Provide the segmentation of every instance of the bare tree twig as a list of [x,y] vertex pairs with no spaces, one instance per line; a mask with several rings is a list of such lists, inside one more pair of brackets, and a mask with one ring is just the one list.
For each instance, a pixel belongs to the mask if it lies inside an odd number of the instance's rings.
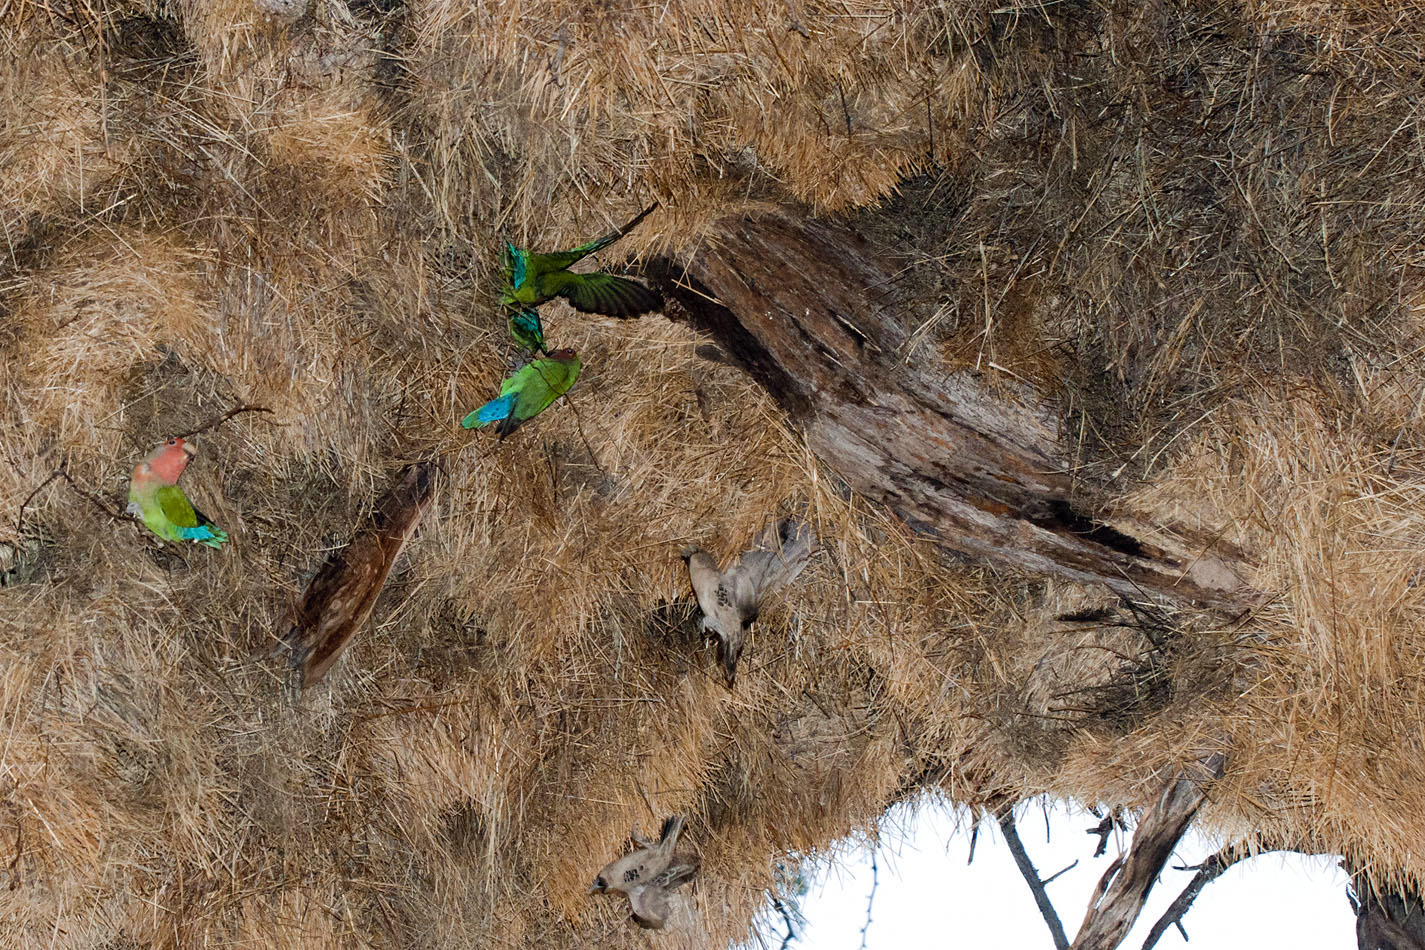
[[967,863],[967,867],[973,863],[979,828],[978,820],[972,829],[972,833],[969,845],[969,853]]
[[1047,878],[1043,879],[1042,883],[1047,886],[1059,877],[1076,867],[1079,862],[1076,858],[1072,863],[1054,874]]
[[878,867],[875,849],[873,849],[871,857],[873,878],[872,887],[868,899],[866,921],[861,930],[861,937],[860,950],[866,950],[868,931],[871,925],[874,901],[878,885]]
[[1006,807],[997,814],[997,819],[1018,869],[1030,888],[1042,916],[1050,931],[1056,950],[1068,950],[1069,944],[1062,923],[1045,890],[1046,881],[1041,880],[1028,855],[1017,832],[1011,807]]
[[230,419],[242,413],[253,412],[272,414],[273,410],[266,407],[250,405],[246,403],[242,403],[220,415],[209,420],[190,431],[178,434],[174,437],[184,439],[213,429]]
[[787,932],[783,939],[780,950],[788,950],[797,936],[793,920],[790,913],[782,900],[773,894],[773,906],[781,915],[787,927]]
[[1182,919],[1204,887],[1223,873],[1233,864],[1255,855],[1239,845],[1230,845],[1218,851],[1196,866],[1179,868],[1183,870],[1196,870],[1196,874],[1154,925],[1145,940],[1142,950],[1151,950],[1169,927],[1176,925],[1187,941],[1185,929],[1182,924]]
[[32,500],[46,487],[58,478],[64,477],[68,462],[67,458],[58,468],[51,472],[49,476],[31,491],[21,503],[17,518],[15,533],[15,540],[17,547],[23,539],[23,521],[26,509]]

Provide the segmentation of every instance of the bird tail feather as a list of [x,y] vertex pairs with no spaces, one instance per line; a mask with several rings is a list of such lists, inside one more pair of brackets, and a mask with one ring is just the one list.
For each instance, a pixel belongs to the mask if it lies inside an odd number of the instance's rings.
[[478,428],[505,419],[512,413],[516,398],[516,393],[511,393],[490,401],[468,414],[462,421],[461,426],[467,429]]
[[666,819],[661,829],[659,845],[670,850],[674,847],[676,840],[682,829],[684,822],[683,816],[673,815]]
[[759,596],[764,596],[789,584],[798,576],[808,563],[815,541],[815,535],[809,522],[787,518],[765,529],[758,545],[776,553],[761,580]]
[[229,540],[226,532],[210,524],[204,524],[195,527],[179,528],[178,532],[181,537],[187,540],[192,540],[216,549]]

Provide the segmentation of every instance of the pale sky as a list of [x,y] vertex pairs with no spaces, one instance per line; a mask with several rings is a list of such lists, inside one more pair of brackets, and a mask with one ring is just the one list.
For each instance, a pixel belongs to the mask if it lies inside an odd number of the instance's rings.
[[[904,808],[891,811],[877,855],[879,878],[866,950],[916,950],[920,948],[965,948],[969,950],[1054,950],[1051,937],[994,821],[982,821],[973,865],[967,866],[969,835],[947,808],[928,804],[912,811]],[[1345,896],[1347,878],[1334,857],[1268,854],[1237,864],[1206,887],[1184,919],[1190,944],[1173,928],[1157,944],[1158,950],[1260,950],[1264,947],[1289,947],[1295,950],[1355,950],[1354,917]],[[1078,859],[1080,864],[1047,887],[1070,940],[1082,920],[1092,888],[1125,841],[1111,839],[1104,857],[1091,858],[1097,839],[1084,833],[1098,821],[1084,812],[1072,813],[1062,804],[1049,807],[1050,840],[1046,843],[1044,814],[1038,804],[1019,815],[1019,835],[1043,879]],[[859,950],[871,883],[870,852],[848,845],[846,852],[815,876],[802,908],[808,923],[792,946],[801,950]],[[1172,869],[1172,864],[1193,865],[1217,849],[1191,830],[1150,895],[1147,909],[1122,947],[1138,950],[1151,927],[1193,874]],[[769,948],[779,948],[784,926],[763,935]]]

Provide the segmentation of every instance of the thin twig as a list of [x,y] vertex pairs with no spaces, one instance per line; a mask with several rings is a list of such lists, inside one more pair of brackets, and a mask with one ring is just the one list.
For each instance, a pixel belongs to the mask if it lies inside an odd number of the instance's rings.
[[1205,886],[1222,874],[1235,863],[1253,856],[1252,852],[1238,845],[1230,845],[1218,851],[1196,866],[1179,868],[1181,870],[1196,870],[1196,874],[1153,926],[1144,942],[1142,950],[1151,950],[1170,926],[1176,926],[1186,943],[1188,937],[1181,920]]
[[860,950],[866,950],[868,931],[871,925],[874,901],[878,885],[878,867],[875,849],[873,847],[871,858],[873,879],[872,886],[869,894],[866,915],[866,921],[861,930],[861,937]]
[[16,546],[18,547],[23,539],[23,521],[26,509],[30,503],[38,494],[42,490],[58,478],[66,477],[65,472],[68,462],[68,458],[42,482],[28,494],[20,506],[16,524]]
[[789,950],[792,943],[796,938],[794,923],[789,911],[781,899],[773,895],[773,906],[781,915],[787,927],[787,932],[783,939],[780,950]]
[[274,413],[270,408],[243,403],[204,423],[192,430],[176,435],[175,438],[187,438],[205,432],[218,426],[237,415],[249,412]]
[[1011,808],[1006,808],[996,816],[1019,871],[1030,888],[1040,912],[1048,927],[1057,950],[1068,950],[1069,945],[1062,923],[1045,890],[1046,881],[1041,880],[1028,855],[1017,832]]

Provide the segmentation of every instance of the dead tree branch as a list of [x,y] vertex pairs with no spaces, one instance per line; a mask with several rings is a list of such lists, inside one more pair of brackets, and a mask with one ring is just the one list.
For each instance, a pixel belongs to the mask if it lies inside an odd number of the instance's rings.
[[1154,925],[1144,942],[1142,950],[1152,950],[1169,927],[1176,926],[1186,942],[1188,938],[1182,920],[1202,890],[1234,864],[1262,852],[1249,850],[1239,845],[1229,845],[1215,853],[1195,867],[1196,874]]
[[178,434],[173,437],[186,439],[210,430],[218,426],[239,414],[252,412],[272,414],[273,410],[269,408],[242,403],[220,415],[209,420],[189,431]]
[[1011,808],[1007,807],[999,811],[996,817],[1016,865],[1031,891],[1042,916],[1050,931],[1056,950],[1067,950],[1070,946],[1061,921],[1044,887],[1048,882],[1040,878],[1018,834]]
[[872,886],[868,898],[865,923],[861,929],[861,937],[860,950],[866,950],[868,932],[872,922],[874,900],[878,886],[878,864],[875,850],[873,848],[871,856],[871,863],[873,878]]
[[[1115,861],[1099,881],[1084,920],[1072,946],[1074,950],[1111,950],[1121,943],[1140,915],[1149,893],[1175,847],[1205,799],[1204,780],[1179,773],[1166,782],[1157,799],[1145,812],[1139,821],[1127,853]],[[1224,762],[1223,755],[1215,754],[1203,761],[1210,780],[1220,777]]]
[[1130,597],[1148,590],[1176,600],[1235,607],[1252,596],[1240,588],[1246,574],[1241,555],[1215,535],[1186,524],[1157,524],[1141,529],[1125,519],[1108,524],[1097,516],[1059,419],[1045,400],[1026,388],[1021,399],[1007,400],[970,370],[934,378],[900,358],[907,342],[894,266],[863,237],[840,225],[812,218],[770,213],[725,220],[685,263],[653,262],[647,270],[682,307],[669,309],[714,340],[722,353],[752,376],[804,430],[809,447],[856,491],[892,509],[906,524],[957,551],[1021,569],[1106,585]]
[[292,664],[300,668],[303,687],[318,684],[352,640],[362,623],[369,617],[395,559],[414,530],[432,496],[436,466],[431,461],[406,466],[391,489],[378,502],[370,520],[346,547],[332,554],[310,582],[285,639],[293,651]]

